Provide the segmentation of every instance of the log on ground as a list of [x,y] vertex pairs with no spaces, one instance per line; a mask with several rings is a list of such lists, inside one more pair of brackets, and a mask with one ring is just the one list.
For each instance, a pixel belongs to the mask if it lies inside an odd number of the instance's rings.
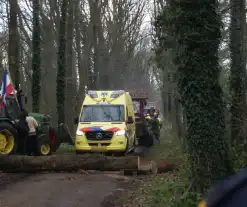
[[168,163],[165,161],[160,161],[157,163],[151,160],[148,160],[142,157],[143,158],[138,157],[138,170],[134,170],[130,169],[123,170],[123,174],[126,175],[146,175],[151,174],[164,173],[178,169],[178,168],[179,167],[172,163]]
[[27,156],[13,155],[9,156],[1,155],[0,158],[0,171],[7,172],[29,172],[31,173],[45,171],[62,172],[60,171],[71,172],[81,170],[87,170],[110,171],[117,171],[129,169],[130,170],[138,170],[138,157],[134,156],[118,157],[108,157],[100,155],[95,154],[89,155],[57,155],[37,157],[33,156]]
[[158,172],[156,173],[164,173],[175,170],[179,169],[179,166],[176,165],[172,163],[160,162],[157,164],[157,168]]

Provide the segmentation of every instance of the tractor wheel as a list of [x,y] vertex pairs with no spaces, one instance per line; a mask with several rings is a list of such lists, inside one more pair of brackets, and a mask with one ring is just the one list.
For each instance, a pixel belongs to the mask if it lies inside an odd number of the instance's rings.
[[40,135],[37,139],[36,151],[35,155],[38,156],[47,156],[52,154],[52,147],[50,137],[44,134]]
[[55,128],[50,127],[49,131],[49,135],[51,140],[52,148],[52,152],[56,152],[59,147],[60,147],[61,141],[61,137],[59,136],[58,129],[53,129]]
[[15,154],[17,150],[18,142],[18,137],[17,132],[13,125],[9,124],[11,123],[4,122],[0,122],[0,154],[8,155],[13,154]]

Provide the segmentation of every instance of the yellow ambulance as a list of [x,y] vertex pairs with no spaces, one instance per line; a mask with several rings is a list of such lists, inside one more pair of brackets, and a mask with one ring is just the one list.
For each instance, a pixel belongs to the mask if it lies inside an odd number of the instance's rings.
[[75,142],[75,146],[77,154],[85,152],[119,152],[124,154],[133,149],[135,142],[136,137],[135,132],[135,125],[134,108],[133,103],[131,97],[128,92],[122,90],[117,91],[88,91],[83,102],[80,115],[78,118],[78,124],[76,134]]

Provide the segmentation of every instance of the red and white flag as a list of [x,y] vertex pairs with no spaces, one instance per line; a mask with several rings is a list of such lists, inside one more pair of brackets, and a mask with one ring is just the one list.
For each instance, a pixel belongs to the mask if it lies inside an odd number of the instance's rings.
[[4,71],[3,81],[2,82],[1,93],[2,99],[4,104],[6,104],[6,97],[7,97],[11,94],[15,94],[15,90],[13,84],[11,82],[8,71],[6,68]]

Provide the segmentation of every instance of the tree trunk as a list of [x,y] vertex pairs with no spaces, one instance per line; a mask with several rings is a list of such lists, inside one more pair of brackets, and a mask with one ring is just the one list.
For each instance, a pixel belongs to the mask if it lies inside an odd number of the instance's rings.
[[[73,50],[74,30],[74,8],[75,6],[74,1],[70,1],[69,6],[69,12],[67,28],[67,79],[66,90],[67,88],[66,95],[66,102],[65,104],[67,109],[71,108],[71,106],[75,105],[76,85],[76,77],[74,80],[73,77],[75,68],[73,62]],[[66,110],[66,123],[71,131],[73,131],[73,115],[74,110]]]
[[[245,0],[231,0],[230,6],[231,12],[230,35],[230,49],[231,65],[230,88],[232,98],[231,113],[231,142],[233,146],[238,147],[243,143],[245,138],[244,135],[244,125],[245,103],[245,88],[246,62],[244,48],[244,31],[246,19],[245,14],[246,16],[245,7]],[[244,150],[242,149],[238,149],[239,151]]]
[[58,57],[58,61],[57,66],[58,64],[57,79],[56,92],[57,106],[58,120],[58,124],[60,123],[64,123],[65,119],[65,93],[66,83],[65,85],[66,70],[67,66],[66,65],[66,24],[68,9],[69,2],[68,0],[64,0],[62,1],[61,10],[60,26],[59,31],[59,42]]
[[[83,101],[85,94],[85,85],[86,87],[88,81],[87,78],[87,71],[89,70],[87,66],[88,66],[88,62],[90,50],[87,49],[88,47],[89,38],[85,37],[84,37],[85,41],[83,43],[85,50],[84,49],[83,59],[82,56],[82,49],[81,47],[82,41],[80,29],[83,28],[83,36],[86,36],[87,33],[85,25],[80,23],[80,13],[79,4],[79,0],[76,5],[75,12],[75,29],[76,35],[75,33],[76,50],[77,62],[79,77],[79,90],[77,91],[76,98],[76,102],[74,106],[74,110],[77,114],[79,113],[81,108],[81,104]],[[85,60],[84,62],[82,61]]]
[[177,133],[178,137],[181,141],[184,139],[183,132],[183,128],[181,119],[182,117],[181,103],[180,105],[179,100],[177,96],[174,101],[175,108],[176,112],[175,117],[176,115],[176,119]]
[[164,117],[167,121],[168,119],[169,114],[168,109],[168,102],[167,89],[168,91],[167,86],[168,86],[167,73],[168,72],[164,71],[162,73],[162,83],[163,81],[162,90],[162,97],[163,107]]
[[171,105],[171,115],[170,113],[171,118],[172,130],[173,134],[176,136],[178,132],[177,119],[176,121],[177,116],[176,118],[177,114],[177,109],[175,103],[176,97],[174,96],[177,96],[173,93],[171,97],[172,98]]
[[32,77],[32,108],[33,112],[39,112],[40,108],[40,101],[41,85],[40,87],[41,71],[40,67],[41,63],[41,50],[40,45],[41,41],[40,26],[40,9],[39,0],[33,0],[33,41],[33,48],[32,67],[32,72],[33,70]]
[[91,90],[92,89],[98,89],[96,90],[102,89],[107,90],[109,81],[107,72],[108,64],[108,51],[106,48],[104,35],[102,19],[102,3],[98,3],[101,2],[97,0],[93,2],[90,2],[90,23],[92,26],[92,32],[93,54],[93,58],[94,70],[92,76],[93,82]]
[[173,98],[172,96],[173,90],[172,75],[170,71],[168,71],[167,74],[168,78],[167,87],[167,101],[168,117],[167,115],[168,119],[167,119],[172,125],[172,110]]
[[18,28],[17,17],[18,5],[18,1],[16,0],[11,0],[9,1],[10,5],[10,14],[9,29],[9,33],[8,52],[8,58],[9,70],[11,78],[17,90],[19,89],[20,79],[20,75],[19,70],[20,66],[19,53],[20,47],[19,49],[20,42]]
[[[218,8],[218,4],[216,0],[208,1],[194,1],[180,0],[171,3],[171,9],[174,20],[171,24],[175,25],[177,42],[176,53],[177,74],[178,86],[183,106],[187,119],[187,139],[189,159],[191,185],[191,190],[204,194],[207,189],[219,180],[223,180],[234,172],[232,163],[229,154],[229,150],[224,135],[225,131],[224,114],[224,106],[222,98],[223,94],[219,82],[220,69],[218,61],[218,50],[221,38],[221,20],[219,14],[217,14]],[[180,8],[177,14],[178,7]]]
[[[59,28],[55,19],[48,17],[54,15],[53,13],[59,14],[60,13],[56,6],[51,7],[52,13],[47,17],[45,14],[45,11],[40,10],[42,23],[41,24],[41,31],[42,31],[41,35],[42,39],[41,46],[42,49],[41,54],[41,65],[42,71],[41,69],[42,74],[41,85],[42,85],[41,89],[41,93],[43,96],[43,101],[39,101],[41,106],[42,102],[43,102],[43,105],[44,109],[43,113],[51,114],[52,119],[52,124],[55,125],[57,124],[56,98],[55,93],[56,95],[56,79],[57,73],[58,45],[57,47],[59,41],[57,37],[57,32]],[[55,24],[55,29],[54,27]],[[58,16],[59,19],[59,15]]]

